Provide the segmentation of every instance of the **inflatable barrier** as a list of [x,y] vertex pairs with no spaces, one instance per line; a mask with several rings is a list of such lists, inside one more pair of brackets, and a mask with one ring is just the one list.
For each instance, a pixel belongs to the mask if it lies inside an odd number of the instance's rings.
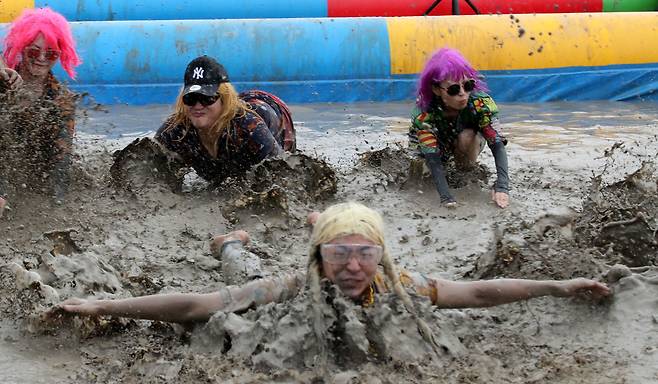
[[[413,96],[415,80],[425,61],[436,49],[446,46],[458,48],[479,69],[483,71],[497,100],[506,101],[593,100],[656,99],[658,64],[658,12],[557,14],[374,18],[344,18],[217,20],[75,22],[71,24],[84,63],[78,68],[78,79],[70,84],[76,90],[90,93],[98,102],[139,104],[172,102],[180,87],[184,68],[191,59],[202,54],[208,54],[218,58],[227,68],[232,80],[239,89],[259,88],[271,91],[290,102],[336,102],[410,100]],[[56,68],[59,79],[67,79],[60,67]]]
[[[196,0],[76,0],[0,0],[0,22],[9,22],[24,8],[48,6],[61,13],[70,21],[154,20],[252,18],[295,18],[393,16],[423,16],[432,6],[435,0],[253,0],[231,1],[208,1],[201,3]],[[599,12],[658,11],[658,0],[470,0],[481,14]],[[452,0],[442,0],[428,15],[453,15]],[[461,14],[475,14],[465,0],[458,0],[458,8]]]

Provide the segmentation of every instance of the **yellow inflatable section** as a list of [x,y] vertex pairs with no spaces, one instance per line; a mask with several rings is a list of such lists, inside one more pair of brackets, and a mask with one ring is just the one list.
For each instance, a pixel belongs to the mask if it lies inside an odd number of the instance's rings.
[[19,15],[24,8],[34,8],[34,0],[0,0],[0,23],[10,22]]
[[621,64],[641,64],[658,62],[658,12],[639,12],[635,13],[599,13],[455,16],[387,18],[390,46],[391,74],[398,75],[415,74],[421,71],[425,62],[436,49],[447,46],[459,49],[477,70],[514,70],[571,67],[576,66],[603,66]]

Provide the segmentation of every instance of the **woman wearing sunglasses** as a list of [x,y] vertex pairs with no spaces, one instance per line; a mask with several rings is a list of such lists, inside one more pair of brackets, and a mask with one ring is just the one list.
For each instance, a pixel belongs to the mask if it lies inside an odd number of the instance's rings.
[[[252,281],[242,286],[228,286],[216,292],[203,294],[164,294],[113,300],[88,300],[73,298],[53,307],[47,314],[48,319],[64,312],[93,316],[106,315],[184,323],[205,322],[216,312],[244,312],[256,306],[289,300],[306,289],[312,302],[312,315],[309,320],[320,345],[326,345],[329,339],[327,335],[329,325],[323,321],[327,312],[334,312],[328,307],[324,287],[333,283],[344,296],[365,307],[378,305],[378,295],[391,292],[398,296],[406,309],[415,317],[420,332],[426,341],[433,345],[434,339],[428,326],[418,315],[409,292],[428,297],[435,306],[445,308],[488,307],[543,296],[567,297],[583,294],[594,300],[611,294],[609,288],[601,283],[586,279],[536,281],[519,279],[502,279],[483,281],[455,282],[406,271],[398,271],[385,243],[383,220],[377,212],[358,203],[348,202],[331,206],[322,213],[309,215],[309,222],[314,225],[311,237],[306,271]],[[213,239],[214,246],[219,248],[223,258],[234,252],[238,252],[249,240],[247,232],[238,231]],[[324,324],[326,328],[313,327],[313,324]]]
[[[81,62],[75,50],[75,43],[67,21],[62,15],[47,8],[38,9],[27,9],[15,20],[11,24],[4,40],[3,61],[0,71],[0,92],[5,118],[11,119],[3,131],[2,152],[3,159],[0,164],[14,163],[18,157],[30,168],[29,175],[46,175],[47,180],[39,179],[34,187],[42,187],[41,182],[49,181],[53,188],[53,193],[58,200],[62,199],[68,187],[74,130],[75,100],[74,94],[61,85],[51,71],[58,60],[71,79],[75,78],[75,68]],[[0,189],[0,213],[6,203],[4,194],[9,191]],[[3,168],[1,174],[6,177],[10,172]],[[34,181],[32,176],[24,175],[28,181]]]
[[187,165],[193,167],[200,176],[207,180],[218,180],[243,173],[252,166],[266,158],[279,155],[286,151],[294,151],[296,147],[295,131],[289,109],[284,102],[273,95],[262,91],[250,91],[238,94],[229,81],[228,75],[224,67],[211,57],[201,56],[188,63],[184,76],[184,86],[177,99],[174,112],[161,127],[156,134],[155,139],[180,156]]
[[457,50],[445,48],[435,53],[426,64],[421,74],[418,84],[416,106],[412,114],[412,121],[409,133],[410,146],[418,149],[430,170],[442,203],[448,207],[456,207],[456,201],[449,190],[443,163],[453,154],[456,162],[463,167],[472,166],[486,142],[494,156],[497,173],[497,179],[492,188],[492,199],[501,209],[509,205],[509,186],[507,157],[505,147],[507,141],[500,133],[497,120],[498,109],[492,98],[486,93],[487,87],[479,74]]

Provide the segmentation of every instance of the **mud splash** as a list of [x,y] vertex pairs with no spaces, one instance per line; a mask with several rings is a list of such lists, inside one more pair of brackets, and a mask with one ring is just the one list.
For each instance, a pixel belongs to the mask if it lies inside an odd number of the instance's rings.
[[[358,166],[378,170],[383,173],[385,182],[405,188],[414,188],[421,187],[428,190],[435,188],[432,180],[430,171],[425,164],[424,160],[415,151],[408,148],[397,148],[387,147],[381,150],[371,151],[360,154]],[[487,167],[478,163],[466,168],[457,166],[452,156],[445,164],[446,177],[450,188],[462,188],[470,184],[477,184],[484,188],[491,175]]]
[[606,255],[606,261],[610,263],[619,263],[634,267],[652,265],[658,265],[658,174],[653,163],[645,162],[639,169],[618,182],[602,188],[601,177],[597,177],[593,180],[590,195],[583,207],[584,214],[576,221],[576,235],[580,243],[586,246],[594,246],[602,253]]
[[257,214],[269,213],[289,218],[292,209],[298,210],[299,207],[308,207],[315,203],[329,199],[336,193],[338,180],[335,171],[323,160],[313,158],[302,153],[285,154],[283,158],[267,159],[256,165],[242,178],[225,180],[216,187],[213,193],[231,197],[227,205],[222,208],[223,214],[233,223],[239,222],[241,217]]
[[[191,343],[209,352],[220,353],[243,361],[259,370],[266,372],[283,369],[308,370],[317,370],[319,364],[327,360],[330,364],[325,371],[336,372],[358,368],[367,363],[379,363],[436,365],[436,355],[420,334],[415,321],[394,295],[382,295],[372,308],[364,308],[343,297],[334,286],[323,291],[324,301],[328,304],[324,309],[324,324],[320,325],[328,336],[326,349],[318,343],[309,320],[313,318],[312,302],[306,293],[299,295],[291,302],[266,306],[242,315],[218,313],[205,326],[195,333]],[[425,320],[434,324],[438,335],[438,324],[442,324],[433,313],[428,301],[417,297],[418,307],[423,309]],[[457,338],[446,337],[451,350],[460,351],[464,348]],[[444,335],[452,335],[451,331],[442,330]]]
[[123,188],[133,192],[140,191],[148,191],[160,185],[167,187],[173,191],[181,191],[184,174],[187,170],[181,161],[175,158],[175,154],[166,150],[156,141],[149,138],[137,139],[121,150],[116,151],[113,155],[114,161],[110,169],[110,174],[116,187]]
[[55,143],[58,138],[61,123],[59,114],[53,114],[53,110],[58,110],[52,101],[37,100],[30,92],[20,90],[15,92],[8,92],[0,94],[0,154],[0,193],[6,193],[10,195],[32,192],[43,194],[51,194],[53,190],[52,180],[53,160],[55,153]]
[[[282,158],[267,159],[256,165],[243,176],[233,177],[218,181],[197,181],[195,185],[187,188],[189,190],[207,189],[217,196],[230,196],[229,201],[222,208],[222,214],[235,224],[240,221],[240,216],[267,213],[289,216],[291,206],[304,206],[330,198],[336,193],[337,187],[336,173],[325,161],[313,158],[302,153],[285,154]],[[149,138],[141,138],[134,141],[125,148],[114,153],[114,162],[109,171],[114,185],[134,193],[146,194],[155,189],[163,187],[175,192],[182,192],[187,175],[192,174],[192,180],[199,180],[192,169],[184,166],[176,154],[166,150],[156,141]]]
[[[569,278],[593,272],[602,273],[613,264],[622,264],[631,267],[658,266],[658,173],[651,159],[658,155],[658,145],[650,146],[649,154],[636,153],[632,156],[637,159],[649,158],[634,165],[624,161],[625,172],[615,175],[622,180],[603,182],[603,178],[615,180],[608,170],[613,163],[623,163],[617,159],[616,150],[623,151],[625,156],[634,151],[638,151],[638,145],[617,143],[604,151],[607,161],[601,172],[592,178],[583,200],[581,212],[567,207],[557,208],[545,213],[533,222],[517,220],[499,225],[496,231],[495,251],[484,255],[479,259],[473,277],[478,278],[491,278],[499,276],[537,276],[547,274],[556,278]],[[654,137],[650,142],[656,143]]]

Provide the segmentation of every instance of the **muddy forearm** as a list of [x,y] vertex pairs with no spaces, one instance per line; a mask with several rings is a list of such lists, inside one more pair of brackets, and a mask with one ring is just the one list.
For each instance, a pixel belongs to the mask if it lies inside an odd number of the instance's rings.
[[154,295],[132,298],[113,300],[101,300],[97,301],[98,311],[98,315],[103,315],[170,322],[183,323],[206,320],[211,316],[213,312],[209,312],[204,315],[202,311],[196,311],[196,302],[201,299],[202,294],[185,294],[176,293],[168,294]]
[[492,306],[544,296],[551,295],[557,295],[559,289],[558,286],[559,282],[550,280],[540,281],[517,279],[501,279],[497,280],[493,280],[472,282],[474,291],[474,297],[476,302],[476,306],[483,307]]
[[165,294],[115,300],[100,300],[95,302],[96,309],[92,313],[99,315],[107,315],[149,320],[183,323],[206,321],[216,312],[220,311],[229,312],[241,312],[253,307],[272,302],[279,302],[295,297],[305,282],[303,274],[291,274],[278,278],[257,280],[242,286],[229,286],[216,293],[202,294]]
[[442,203],[453,201],[455,200],[450,193],[446,175],[445,169],[442,162],[440,153],[425,153],[425,160],[427,165],[430,170],[434,183],[439,194],[441,198]]
[[497,172],[497,179],[494,188],[496,192],[509,192],[508,160],[504,143],[501,141],[497,140],[494,144],[490,146],[491,151],[494,158]]

